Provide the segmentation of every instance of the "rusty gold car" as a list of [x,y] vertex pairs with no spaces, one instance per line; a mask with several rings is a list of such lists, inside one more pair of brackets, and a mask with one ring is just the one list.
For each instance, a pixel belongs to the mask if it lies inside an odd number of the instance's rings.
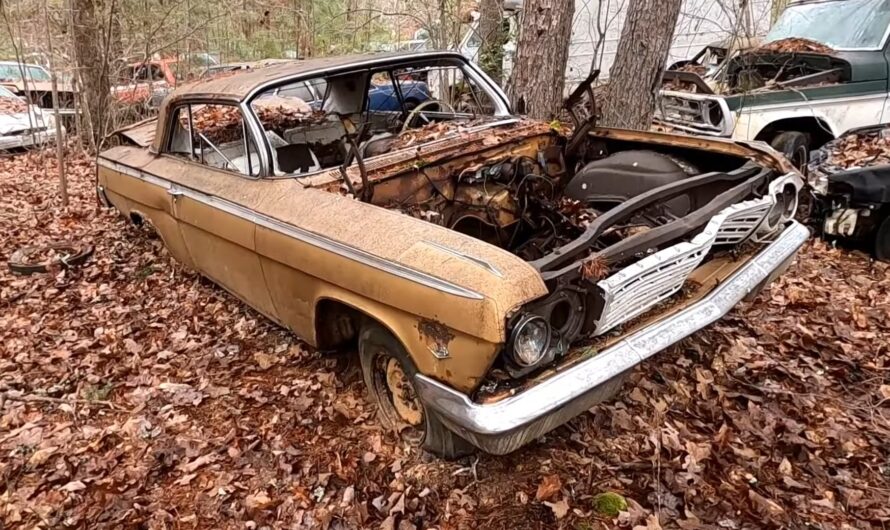
[[810,234],[794,217],[802,181],[798,173],[767,145],[712,138],[601,128],[590,118],[590,78],[567,101],[575,121],[571,129],[516,117],[499,87],[463,56],[445,51],[312,59],[234,73],[181,86],[165,99],[156,119],[119,131],[120,144],[99,154],[98,194],[133,222],[153,226],[173,256],[320,350],[357,350],[370,400],[376,403],[379,421],[410,441],[444,457],[456,457],[478,448],[499,455],[516,450],[614,394],[632,367],[717,320],[780,275]]

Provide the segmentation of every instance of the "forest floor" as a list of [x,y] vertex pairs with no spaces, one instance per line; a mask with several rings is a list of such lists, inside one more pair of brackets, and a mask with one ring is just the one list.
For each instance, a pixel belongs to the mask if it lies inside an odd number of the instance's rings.
[[[818,241],[809,243],[791,269],[772,288],[711,327],[639,366],[615,401],[594,408],[536,442],[504,458],[481,454],[455,463],[421,454],[378,426],[351,355],[323,356],[220,289],[172,260],[157,237],[96,204],[93,161],[81,156],[68,156],[72,201],[68,208],[59,207],[53,155],[33,152],[0,159],[0,255],[5,261],[17,248],[58,239],[94,244],[95,252],[84,267],[22,277],[0,268],[0,528],[368,528],[403,529],[640,528],[883,528],[890,522],[890,270],[862,253],[834,249]],[[625,496],[629,508],[614,518],[594,510],[593,497],[608,490]]]

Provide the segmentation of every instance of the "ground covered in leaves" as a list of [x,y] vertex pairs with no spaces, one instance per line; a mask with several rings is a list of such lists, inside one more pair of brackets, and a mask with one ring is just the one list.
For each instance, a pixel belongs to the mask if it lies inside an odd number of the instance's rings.
[[[809,244],[794,267],[768,292],[709,329],[639,367],[614,403],[599,406],[527,448],[507,457],[480,456],[460,462],[445,462],[422,455],[378,428],[350,355],[321,355],[170,258],[157,238],[96,205],[91,163],[83,157],[68,155],[73,203],[62,209],[57,198],[53,156],[34,153],[0,159],[0,253],[4,258],[0,289],[0,528],[416,528],[467,529],[564,528],[850,528],[885,527],[890,519],[890,287],[887,266],[817,243]],[[11,275],[4,262],[18,247],[54,240],[74,240],[95,245],[95,253],[82,269],[25,276]],[[623,506],[598,496],[613,491],[627,498],[626,510],[613,517],[595,512]]]

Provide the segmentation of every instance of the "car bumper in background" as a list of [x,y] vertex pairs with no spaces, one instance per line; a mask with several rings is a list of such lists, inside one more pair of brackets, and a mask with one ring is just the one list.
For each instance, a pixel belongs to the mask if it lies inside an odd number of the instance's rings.
[[[41,145],[55,141],[56,135],[55,126],[44,130],[31,133],[25,133],[14,135],[0,136],[0,150],[4,150]],[[66,134],[63,127],[63,135]]]
[[561,425],[601,401],[608,393],[610,383],[646,359],[723,317],[739,302],[756,290],[765,286],[783,271],[810,235],[809,229],[792,220],[775,239],[701,300],[653,325],[632,334],[612,346],[526,390],[497,402],[486,404],[475,403],[466,395],[423,375],[416,375],[415,386],[428,412],[435,414],[452,430],[486,452],[497,454],[507,454]]

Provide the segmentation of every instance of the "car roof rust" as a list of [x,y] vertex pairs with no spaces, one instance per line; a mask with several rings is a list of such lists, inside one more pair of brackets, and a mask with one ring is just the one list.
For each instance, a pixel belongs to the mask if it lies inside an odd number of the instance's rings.
[[359,54],[300,60],[268,65],[262,68],[239,70],[226,75],[217,76],[184,84],[171,93],[167,100],[174,101],[186,98],[196,98],[237,102],[244,100],[255,90],[274,81],[304,74],[318,73],[328,75],[364,66],[373,67],[406,61],[443,58],[453,58],[466,61],[463,56],[455,52],[434,51],[436,52],[399,52],[368,54]]
[[420,60],[450,59],[468,62],[466,58],[457,52],[441,51],[426,52],[398,52],[348,55],[292,61],[255,69],[237,70],[230,73],[182,84],[167,96],[161,105],[157,118],[157,128],[150,150],[156,153],[160,151],[164,135],[163,129],[171,109],[185,102],[192,101],[215,102],[227,104],[239,104],[250,96],[255,91],[268,84],[303,75],[330,75],[360,69],[409,63]]

